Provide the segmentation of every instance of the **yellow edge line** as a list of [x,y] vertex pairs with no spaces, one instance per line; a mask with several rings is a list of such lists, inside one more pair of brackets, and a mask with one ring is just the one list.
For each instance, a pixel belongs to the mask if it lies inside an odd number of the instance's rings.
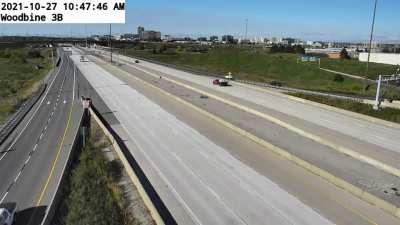
[[[304,161],[298,158],[287,153],[283,150],[265,141],[260,141],[259,138],[252,135],[247,132],[240,129],[218,117],[211,114],[195,106],[190,103],[163,90],[135,76],[129,76],[132,78],[158,91],[162,94],[167,96],[178,102],[182,103],[210,118],[219,122],[224,126],[236,132],[245,137],[249,138],[256,143],[268,148],[279,155],[289,160],[322,178],[328,180],[332,184],[352,193],[355,194],[352,185],[334,176],[323,170],[311,165]],[[364,215],[360,213],[356,210],[337,201],[338,200],[332,199],[346,209],[359,216],[363,219],[369,223],[375,225],[379,225],[369,218]],[[106,64],[111,67],[110,69],[118,70],[126,75],[132,75],[127,72],[121,69],[110,65]],[[355,195],[358,197],[368,202],[368,199],[363,198],[362,193],[361,196]],[[326,176],[322,175],[326,173]],[[358,189],[355,186],[354,189]],[[389,212],[392,214],[394,212]]]
[[65,129],[64,134],[57,153],[56,157],[53,162],[52,167],[49,174],[45,184],[39,197],[36,204],[36,207],[40,206],[40,205],[47,190],[49,184],[54,172],[56,166],[60,155],[62,150],[63,145],[65,140],[66,135],[69,128],[72,113],[73,105],[74,107],[74,102],[73,100],[70,109],[67,125]]
[[[281,120],[280,119],[248,107],[226,99],[202,90],[188,85],[174,79],[172,78],[164,77],[162,78],[166,80],[188,89],[197,92],[197,93],[206,95],[212,98],[227,104],[231,106],[242,110],[267,120],[302,136],[312,140],[316,142],[329,147],[334,150],[338,152],[349,156],[359,161],[364,162],[373,166],[385,172],[400,178],[400,169],[399,169],[384,162],[371,157],[354,150],[339,145],[319,136],[306,131]],[[156,74],[145,69],[140,68],[132,65],[133,68],[140,71],[153,76],[157,76]]]
[[375,222],[365,215],[363,214],[351,207],[346,205],[347,204],[342,203],[337,200],[333,198],[329,198],[334,201],[342,207],[352,212],[357,215],[358,215],[363,219],[371,224],[375,225],[379,225],[379,224]]

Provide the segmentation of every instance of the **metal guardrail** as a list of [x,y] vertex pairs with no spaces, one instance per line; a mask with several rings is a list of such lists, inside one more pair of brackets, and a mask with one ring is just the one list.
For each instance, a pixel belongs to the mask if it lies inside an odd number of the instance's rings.
[[0,145],[4,143],[5,141],[11,134],[25,117],[32,108],[40,98],[43,94],[47,87],[47,83],[40,86],[40,87],[29,99],[22,103],[22,104],[19,108],[11,117],[1,128],[0,133]]

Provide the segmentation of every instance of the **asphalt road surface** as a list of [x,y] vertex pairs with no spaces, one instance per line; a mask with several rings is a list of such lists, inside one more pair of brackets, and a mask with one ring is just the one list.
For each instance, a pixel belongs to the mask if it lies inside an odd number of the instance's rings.
[[[59,53],[62,58],[62,62],[56,72],[49,80],[48,88],[42,97],[29,113],[16,130],[5,143],[1,147],[3,152],[0,156],[0,202],[16,202],[18,205],[17,224],[27,224],[29,225],[40,224],[45,214],[46,208],[50,202],[56,190],[59,179],[69,153],[71,144],[75,136],[82,112],[81,105],[79,105],[77,97],[73,97],[74,79],[74,68],[66,53],[59,48]],[[74,99],[76,104],[71,105]]]

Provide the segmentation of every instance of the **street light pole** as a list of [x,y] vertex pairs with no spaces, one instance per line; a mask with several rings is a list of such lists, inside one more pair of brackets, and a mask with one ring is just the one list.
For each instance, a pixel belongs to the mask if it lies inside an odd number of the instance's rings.
[[87,26],[85,23],[85,36],[86,48],[88,48],[88,39],[87,30]]
[[365,76],[368,77],[369,68],[370,58],[372,46],[373,36],[375,24],[376,13],[378,0],[375,0],[374,10],[373,13],[373,17],[371,29],[369,44],[368,48],[368,57],[367,61],[366,72]]
[[246,19],[245,24],[246,22],[245,27],[245,41],[247,41],[248,33],[248,19]]
[[113,62],[113,58],[112,43],[112,37],[111,39],[112,31],[112,24],[110,24],[109,27],[109,41],[110,53],[111,63]]

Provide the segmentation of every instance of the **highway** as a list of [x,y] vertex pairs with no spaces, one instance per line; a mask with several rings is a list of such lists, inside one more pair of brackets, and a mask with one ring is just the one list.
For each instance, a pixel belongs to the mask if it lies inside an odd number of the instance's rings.
[[[374,206],[370,205],[286,160],[267,151],[262,147],[223,126],[217,124],[212,120],[156,91],[148,85],[133,77],[137,76],[141,78],[144,73],[136,70],[127,74],[128,66],[112,67],[101,61],[94,63],[80,63],[77,55],[75,60],[83,74],[113,113],[120,123],[113,123],[114,127],[127,142],[133,155],[140,163],[152,183],[179,224],[398,224],[398,220]],[[175,85],[175,95],[189,99],[200,99],[199,96],[190,95]],[[151,83],[167,88],[168,84],[163,84],[163,79],[154,79]],[[204,106],[209,99],[198,104]]]
[[[400,135],[400,125],[393,125],[396,127],[387,126],[352,117],[336,112],[328,110],[308,104],[286,98],[279,95],[274,95],[270,93],[250,88],[247,86],[236,83],[230,88],[223,89],[210,85],[210,78],[196,75],[181,71],[171,68],[143,61],[136,68],[143,69],[149,72],[154,72],[158,75],[175,78],[189,82],[193,84],[237,98],[245,102],[249,102],[261,106],[267,110],[283,114],[284,116],[291,117],[325,128],[325,130],[331,130],[346,136],[354,138],[366,143],[371,146],[377,146],[379,153],[383,150],[388,150],[393,152],[400,153],[399,143]],[[123,56],[118,56],[122,59],[133,63],[133,59]],[[323,137],[328,138],[329,134]]]
[[[340,127],[356,130],[356,135],[362,136],[361,132],[353,127],[358,127],[367,135],[375,136],[379,139],[387,139],[386,135],[380,135],[380,131],[388,133],[395,137],[399,133],[400,125],[387,122],[375,121],[371,118],[336,110],[305,101],[291,98],[281,94],[277,94],[260,88],[233,82],[233,86],[222,88],[211,84],[212,78],[208,77],[195,75],[180,71],[173,73],[174,69],[166,68],[163,73],[154,69],[149,69],[149,65],[159,68],[165,67],[146,62],[133,63],[134,60],[120,55],[120,69],[134,76],[152,84],[220,118],[254,136],[253,140],[261,139],[284,150],[283,156],[291,154],[306,162],[293,161],[307,168],[314,166],[324,171],[317,173],[337,184],[347,182],[353,186],[341,185],[341,187],[356,194],[361,191],[353,191],[356,187],[392,204],[396,207],[400,206],[399,190],[400,184],[398,173],[400,154],[386,149],[378,143],[373,144],[343,133]],[[285,108],[280,106],[285,104],[287,112],[292,112],[297,115],[315,114],[315,121],[308,121],[283,112]],[[326,121],[327,126],[336,124],[326,119],[333,116],[333,121],[343,120],[341,125],[338,121],[336,130],[318,125]],[[248,99],[236,97],[242,93],[248,95]],[[196,96],[210,96],[205,100]],[[400,139],[395,139],[391,141],[394,145]],[[304,166],[304,162],[312,164],[309,166]],[[176,74],[186,74],[178,78]],[[282,112],[276,110],[273,108],[280,108]],[[293,156],[285,158],[293,160]],[[334,176],[334,181],[330,178]],[[347,154],[349,150],[351,154]]]
[[47,206],[49,205],[56,190],[59,179],[69,153],[71,144],[76,134],[82,112],[78,97],[74,96],[75,79],[73,66],[68,58],[68,54],[59,49],[59,53],[62,60],[61,64],[50,78],[46,92],[25,118],[15,131],[1,147],[4,153],[0,154],[0,202],[16,202],[18,205],[17,224],[25,224],[32,225],[41,223]]

